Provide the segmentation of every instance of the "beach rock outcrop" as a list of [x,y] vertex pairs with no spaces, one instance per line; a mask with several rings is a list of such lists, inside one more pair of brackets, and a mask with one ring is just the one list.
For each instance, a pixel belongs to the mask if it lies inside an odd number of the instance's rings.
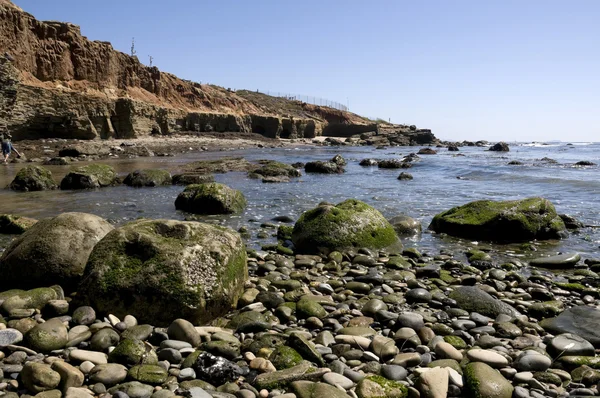
[[202,223],[167,220],[139,220],[127,224],[107,234],[96,246],[90,256],[79,290],[97,311],[123,316],[133,314],[141,322],[150,322],[154,324],[167,325],[176,318],[184,318],[195,324],[201,324],[223,314],[236,305],[248,273],[245,247],[239,234],[229,229]]
[[17,191],[39,191],[56,189],[58,186],[52,177],[52,173],[44,167],[31,165],[33,166],[28,166],[20,170],[16,175],[10,185],[10,189]]
[[76,168],[66,175],[61,182],[60,187],[65,190],[72,189],[90,189],[110,186],[116,184],[118,180],[117,175],[113,168],[110,166],[102,164],[92,164]]
[[243,194],[239,191],[220,183],[206,183],[204,184],[195,184],[187,186],[183,192],[178,195],[175,202],[175,209],[197,214],[230,214],[242,212],[246,206],[247,202]]
[[401,244],[392,226],[377,210],[363,202],[354,199],[350,199],[334,206],[330,204],[323,204],[302,214],[295,225],[292,234],[292,240],[298,252],[310,252],[314,253],[336,251],[362,248],[400,250]]
[[52,284],[58,284],[68,289],[74,288],[83,273],[85,265],[94,246],[109,232],[113,229],[112,225],[100,217],[91,214],[74,212],[61,214],[56,217],[39,221],[12,242],[5,251],[0,259],[0,287],[13,288],[30,288]]
[[566,228],[564,223],[557,213],[551,202],[543,198],[535,197],[521,200],[499,201],[483,200],[472,202],[462,206],[455,207],[434,217],[429,227],[433,231],[463,238],[489,241],[512,242],[518,242],[536,239],[559,239],[566,236]]
[[127,177],[122,181],[126,185],[134,187],[153,187],[163,185],[170,185],[172,182],[171,174],[168,171],[159,169],[147,169],[145,170],[137,170],[127,175]]
[[507,143],[503,142],[498,142],[489,148],[489,151],[506,152],[510,151],[509,145]]

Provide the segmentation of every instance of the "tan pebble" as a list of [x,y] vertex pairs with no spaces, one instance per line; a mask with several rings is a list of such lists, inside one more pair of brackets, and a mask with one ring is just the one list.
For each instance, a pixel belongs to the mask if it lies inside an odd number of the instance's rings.
[[243,354],[245,355],[244,356],[245,360],[249,362],[256,358],[256,356],[251,352],[247,352]]
[[265,389],[264,389],[259,392],[259,396],[262,398],[268,398],[269,394],[269,392]]
[[269,358],[272,352],[272,350],[268,348],[262,348],[258,351],[257,356],[260,357],[265,358]]
[[7,328],[5,324],[4,323],[0,323],[0,330],[3,330]]

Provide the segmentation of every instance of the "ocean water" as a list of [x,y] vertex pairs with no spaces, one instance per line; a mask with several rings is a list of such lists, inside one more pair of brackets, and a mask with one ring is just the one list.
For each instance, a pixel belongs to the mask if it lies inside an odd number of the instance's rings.
[[[347,160],[346,173],[339,175],[305,174],[289,183],[265,184],[258,180],[248,179],[245,173],[215,174],[216,180],[242,191],[248,200],[248,207],[243,214],[231,216],[204,216],[197,219],[226,225],[236,229],[244,225],[249,227],[252,235],[248,245],[257,247],[262,241],[256,238],[261,223],[268,222],[275,216],[286,215],[296,219],[303,212],[323,201],[337,203],[349,198],[355,198],[367,202],[389,217],[403,213],[421,221],[424,230],[421,235],[403,240],[405,244],[433,254],[443,249],[461,251],[470,246],[488,248],[505,257],[528,257],[561,252],[577,251],[588,257],[596,256],[600,243],[600,223],[600,170],[598,166],[575,166],[578,161],[600,162],[600,143],[511,144],[511,151],[506,153],[491,152],[479,147],[461,147],[459,152],[451,152],[439,147],[437,155],[420,155],[420,160],[407,170],[389,170],[359,166],[360,160],[366,158],[399,158],[418,151],[420,147],[392,147],[384,149],[369,147],[313,147],[307,146],[222,152],[191,153],[171,158],[145,158],[108,160],[102,162],[112,165],[123,176],[136,169],[163,168],[175,172],[184,164],[192,161],[230,156],[242,156],[251,161],[269,159],[289,163],[329,159],[339,153]],[[521,252],[518,245],[492,245],[440,236],[426,230],[434,214],[479,199],[505,200],[532,197],[540,196],[551,200],[558,212],[571,215],[590,226],[564,240],[540,243],[536,253]],[[181,219],[189,215],[175,210],[174,200],[184,187],[133,188],[121,186],[88,191],[59,191],[19,193],[4,189],[0,190],[0,213],[10,213],[39,218],[47,217],[69,211],[78,211],[96,214],[119,224],[139,217]],[[23,164],[10,164],[0,168],[0,184],[6,187]],[[68,172],[69,166],[51,166],[57,182]],[[411,181],[398,181],[397,177],[401,171],[409,172],[415,178]],[[524,165],[508,165],[516,160]],[[543,158],[555,159],[556,163],[547,162]]]

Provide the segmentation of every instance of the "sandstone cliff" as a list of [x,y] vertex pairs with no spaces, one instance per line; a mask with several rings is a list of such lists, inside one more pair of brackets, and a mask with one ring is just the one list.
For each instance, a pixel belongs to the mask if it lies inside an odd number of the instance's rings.
[[182,131],[205,132],[252,132],[275,138],[310,138],[321,134],[346,136],[375,130],[376,126],[370,121],[355,114],[245,91],[232,92],[220,87],[192,82],[141,64],[137,58],[115,50],[109,42],[91,41],[81,35],[80,28],[74,24],[51,21],[39,21],[7,0],[0,0],[0,57],[6,52],[13,60],[0,62],[0,124],[6,124],[16,139],[59,138],[93,139],[100,138],[130,138],[153,134],[166,135]]

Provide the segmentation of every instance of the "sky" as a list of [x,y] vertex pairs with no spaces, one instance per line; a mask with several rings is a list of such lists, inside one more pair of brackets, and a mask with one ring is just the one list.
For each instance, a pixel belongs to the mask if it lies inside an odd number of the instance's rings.
[[403,1],[399,0],[305,0],[301,1],[271,0],[171,0],[105,0],[99,2],[73,1],[13,0],[16,4],[39,19],[67,21],[80,25],[84,35],[93,40],[110,41],[117,50],[129,53],[133,36],[138,59],[147,65],[151,54],[155,67],[187,79],[231,88],[281,92],[319,97],[349,105],[350,110],[361,115],[429,128],[439,138],[449,140],[562,141],[600,141],[600,0],[504,0],[500,1],[454,0]]

